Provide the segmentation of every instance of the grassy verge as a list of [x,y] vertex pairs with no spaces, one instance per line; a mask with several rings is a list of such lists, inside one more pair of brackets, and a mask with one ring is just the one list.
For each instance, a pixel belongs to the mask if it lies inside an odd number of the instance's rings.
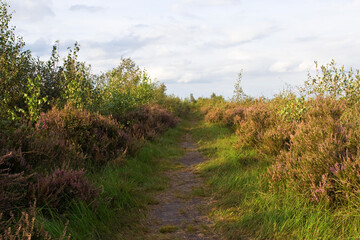
[[172,159],[177,158],[184,154],[184,150],[178,144],[189,123],[188,121],[184,120],[175,128],[169,130],[153,141],[148,142],[137,152],[136,156],[129,158],[122,162],[109,164],[100,172],[89,175],[90,180],[96,183],[102,190],[100,198],[96,204],[98,207],[91,207],[81,202],[74,203],[64,218],[58,218],[56,212],[49,220],[49,217],[45,218],[45,229],[56,236],[61,236],[64,226],[68,220],[68,231],[74,239],[141,239],[146,230],[142,223],[146,213],[146,209],[149,204],[155,204],[153,194],[157,191],[166,188],[167,184],[166,177],[161,173],[165,170],[172,167]]
[[360,232],[359,210],[346,208],[333,210],[328,208],[325,204],[314,205],[303,198],[291,192],[285,192],[281,194],[276,194],[268,191],[267,180],[264,176],[271,161],[259,156],[254,150],[238,150],[234,148],[238,138],[229,129],[214,124],[210,124],[200,121],[198,125],[193,128],[192,132],[194,139],[198,142],[200,149],[210,160],[198,166],[199,171],[205,178],[209,186],[207,193],[215,198],[212,215],[216,222],[216,228],[228,239],[346,239],[358,239]]

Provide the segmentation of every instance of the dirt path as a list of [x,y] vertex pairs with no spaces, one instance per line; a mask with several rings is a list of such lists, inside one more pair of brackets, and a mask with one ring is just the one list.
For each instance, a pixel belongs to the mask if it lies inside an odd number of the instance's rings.
[[157,197],[158,204],[153,206],[149,215],[149,226],[150,232],[147,239],[187,239],[192,240],[207,239],[221,239],[214,234],[213,229],[213,223],[206,215],[210,199],[201,196],[202,179],[195,173],[195,166],[205,160],[197,150],[195,145],[191,139],[190,135],[186,135],[186,140],[180,145],[188,151],[185,156],[178,160],[181,165],[181,167],[167,173],[170,180],[170,186],[164,192],[160,193]]

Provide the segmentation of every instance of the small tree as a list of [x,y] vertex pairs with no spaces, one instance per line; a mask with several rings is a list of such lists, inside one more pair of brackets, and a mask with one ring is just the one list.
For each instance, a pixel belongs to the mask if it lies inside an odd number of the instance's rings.
[[[72,105],[74,107],[83,109],[88,107],[92,102],[93,84],[90,65],[89,67],[83,62],[78,61],[78,53],[80,50],[80,45],[76,42],[73,49],[68,48],[69,52],[66,58],[63,59],[64,63],[63,66],[60,66],[57,71],[57,77],[59,78],[55,83],[56,87],[59,91],[59,97],[56,103],[60,108],[68,104]],[[56,58],[54,60],[56,63]],[[54,56],[54,49],[53,54]]]
[[190,96],[190,102],[194,104],[197,102],[193,95],[193,93],[191,93]]
[[15,27],[10,26],[10,22],[13,15],[7,11],[9,7],[4,1],[0,0],[0,100],[0,117],[8,117],[7,113],[9,109],[14,110],[15,106],[23,108],[25,104],[24,99],[24,93],[26,93],[28,78],[34,78],[33,60],[30,51],[24,51],[23,49],[25,45],[22,38],[15,35]]
[[150,77],[145,70],[141,70],[130,57],[125,59],[122,58],[119,66],[105,73],[100,76],[96,85],[98,90],[101,91],[101,101],[99,104],[101,113],[106,114],[113,114],[114,116],[121,117],[126,113],[141,105],[146,104],[154,100],[154,97],[161,97],[165,90],[165,85],[157,85],[156,82],[152,82]]
[[241,85],[242,77],[242,70],[241,70],[238,75],[238,78],[234,86],[234,95],[232,100],[236,102],[240,102],[244,101],[247,97],[247,96],[244,92]]
[[354,71],[351,67],[349,71],[345,71],[344,65],[339,69],[333,59],[329,64],[324,65],[319,68],[317,62],[315,62],[316,68],[316,73],[315,78],[309,74],[308,80],[305,83],[304,87],[300,88],[300,92],[303,96],[310,97],[328,97],[336,99],[345,99],[351,104],[360,102],[360,75],[359,70]]

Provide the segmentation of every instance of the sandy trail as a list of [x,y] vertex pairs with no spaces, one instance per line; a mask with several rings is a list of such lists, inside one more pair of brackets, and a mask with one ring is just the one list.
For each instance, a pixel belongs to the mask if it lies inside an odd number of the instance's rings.
[[180,146],[186,149],[186,155],[177,161],[183,166],[167,173],[170,183],[170,187],[156,197],[159,204],[152,206],[148,219],[149,221],[149,228],[150,232],[146,239],[182,239],[197,240],[204,239],[208,240],[213,239],[222,239],[213,232],[214,226],[212,221],[208,218],[206,213],[209,209],[209,198],[201,196],[201,189],[203,185],[203,181],[196,173],[195,166],[205,160],[188,134],[187,134],[184,142]]

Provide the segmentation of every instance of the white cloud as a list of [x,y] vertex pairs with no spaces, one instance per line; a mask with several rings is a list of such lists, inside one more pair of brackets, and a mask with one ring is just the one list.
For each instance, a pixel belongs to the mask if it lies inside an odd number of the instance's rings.
[[55,16],[55,15],[52,9],[52,1],[50,0],[10,0],[9,3],[12,9],[16,10],[16,18],[23,21],[38,21],[42,20],[47,17],[51,17]]
[[315,66],[314,61],[308,60],[306,60],[302,62],[295,68],[296,71],[301,72],[309,72],[313,70]]
[[84,11],[92,13],[101,11],[102,9],[103,11],[103,8],[99,6],[92,6],[84,4],[74,4],[76,5],[72,5],[69,9],[71,11]]
[[205,5],[223,5],[234,4],[241,3],[241,0],[184,0],[185,3],[190,3],[204,6]]
[[269,67],[269,70],[272,72],[278,72],[280,73],[289,72],[292,64],[290,62],[286,61],[278,61],[276,62]]

